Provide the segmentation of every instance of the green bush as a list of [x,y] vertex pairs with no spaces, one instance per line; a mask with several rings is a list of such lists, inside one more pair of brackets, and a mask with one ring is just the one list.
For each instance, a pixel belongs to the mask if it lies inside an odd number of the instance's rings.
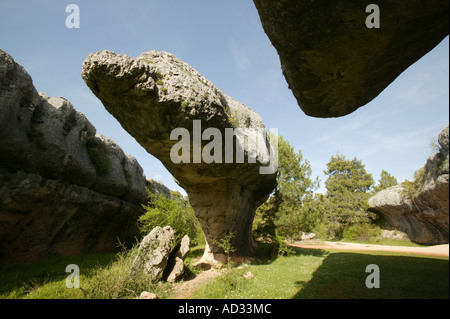
[[135,245],[132,249],[127,250],[123,250],[117,255],[117,259],[108,266],[96,269],[82,290],[84,295],[83,297],[87,299],[126,299],[139,297],[140,293],[144,291],[153,292],[160,298],[166,298],[168,295],[166,287],[153,282],[142,272],[131,275],[130,270],[138,251],[139,245]]
[[343,236],[344,240],[351,241],[366,241],[379,239],[381,233],[381,229],[377,226],[373,224],[367,223],[358,223],[352,225],[345,228],[343,232]]
[[425,167],[420,168],[422,169],[417,170],[414,174],[413,181],[405,180],[401,185],[403,188],[403,194],[409,198],[412,199],[421,189],[425,181],[426,175]]
[[157,226],[163,227],[170,226],[174,229],[175,235],[175,239],[178,241],[187,234],[190,238],[193,245],[205,243],[202,231],[193,209],[189,203],[188,199],[177,192],[171,192],[171,198],[169,199],[162,195],[157,195],[152,193],[147,189],[149,196],[149,205],[143,205],[146,212],[139,217],[139,227],[140,231],[143,236],[147,235],[151,230]]

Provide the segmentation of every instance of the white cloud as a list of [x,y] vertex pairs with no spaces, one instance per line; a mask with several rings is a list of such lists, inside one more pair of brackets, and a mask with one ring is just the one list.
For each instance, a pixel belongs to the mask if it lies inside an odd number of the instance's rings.
[[249,74],[251,66],[251,59],[249,53],[245,51],[245,46],[237,44],[234,39],[230,39],[228,45],[229,43],[229,48],[235,64],[237,72],[240,76],[246,76]]

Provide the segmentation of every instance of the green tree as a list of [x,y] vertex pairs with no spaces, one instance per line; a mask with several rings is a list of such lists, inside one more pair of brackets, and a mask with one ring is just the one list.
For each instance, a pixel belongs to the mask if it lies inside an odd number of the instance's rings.
[[187,234],[193,243],[203,243],[204,241],[202,230],[188,199],[178,192],[171,192],[171,198],[169,199],[162,195],[154,194],[147,190],[149,197],[149,204],[143,206],[145,210],[144,214],[140,216],[138,221],[140,231],[143,236],[147,235],[151,230],[157,226],[165,227],[166,226],[171,226],[174,230],[175,234],[175,238],[177,241],[181,240],[183,236]]
[[383,190],[393,186],[398,185],[398,183],[397,179],[386,171],[384,170],[382,170],[378,183],[375,187],[374,185],[373,192],[375,193]]
[[374,184],[372,174],[366,172],[365,167],[362,163],[362,161],[355,158],[349,161],[343,154],[337,154],[336,156],[332,156],[327,165],[327,169],[323,173],[328,176],[325,184],[328,194],[332,194],[346,192],[346,191],[354,193],[360,192],[363,193],[368,192]]
[[358,223],[370,223],[370,217],[367,211],[368,206],[367,201],[369,196],[369,192],[374,183],[372,175],[366,172],[365,167],[361,160],[355,158],[351,160],[347,159],[342,154],[337,154],[336,156],[332,156],[324,173],[328,176],[325,184],[327,191],[326,199],[324,202],[324,208],[323,221],[329,237],[334,238],[342,238],[345,228]]
[[295,237],[299,235],[300,231],[308,231],[316,221],[317,218],[313,217],[311,213],[315,212],[314,207],[311,203],[313,199],[314,191],[318,186],[318,180],[313,181],[311,178],[312,171],[309,162],[303,156],[301,151],[295,152],[294,148],[282,136],[278,136],[278,161],[277,186],[269,200],[260,207],[257,212],[254,225],[254,230],[256,234],[275,238],[277,232],[282,236],[291,237]]
[[412,199],[420,192],[423,186],[426,179],[426,171],[425,167],[422,167],[414,172],[413,180],[412,181],[408,180],[405,181],[400,184],[403,188],[403,194]]

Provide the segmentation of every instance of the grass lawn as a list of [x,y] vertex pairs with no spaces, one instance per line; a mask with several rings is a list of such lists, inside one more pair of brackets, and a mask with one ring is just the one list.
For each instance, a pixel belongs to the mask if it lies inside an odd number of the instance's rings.
[[[356,298],[360,299],[415,298],[449,298],[449,268],[448,258],[408,256],[390,253],[374,252],[368,253],[315,250],[311,249],[295,249],[296,255],[278,258],[272,263],[248,266],[241,269],[235,269],[206,286],[197,291],[192,298],[209,298],[220,299],[237,298],[274,299],[278,298],[287,299],[305,299]],[[365,272],[366,266],[373,263],[380,267],[380,288],[367,288],[365,284],[366,278],[371,274]],[[244,279],[243,274],[249,271],[255,275],[254,279]]]
[[[354,298],[449,298],[449,265],[448,258],[409,256],[391,253],[369,252],[328,251],[315,249],[294,249],[295,255],[280,257],[271,261],[267,260],[241,267],[233,267],[224,274],[197,290],[190,298],[219,299],[286,299],[297,298],[301,299]],[[36,298],[47,299],[82,298],[135,298],[143,290],[155,292],[161,298],[170,298],[171,284],[149,285],[143,282],[129,282],[128,277],[131,253],[125,254],[99,254],[76,257],[57,257],[37,262],[0,267],[0,299],[9,298]],[[80,268],[80,281],[81,289],[68,289],[64,281],[69,274],[64,272],[67,264],[77,264]],[[368,289],[365,285],[366,278],[370,275],[364,271],[369,264],[377,264],[380,270],[380,288]],[[255,275],[254,279],[244,279],[243,274],[249,271]]]
[[55,298],[59,299],[66,298],[82,298],[82,292],[77,289],[67,289],[65,281],[69,273],[65,272],[66,266],[70,264],[76,264],[81,268],[80,279],[81,282],[92,275],[95,269],[104,267],[112,262],[115,258],[115,253],[107,254],[91,254],[84,256],[63,256],[53,257],[39,261],[20,264],[13,264],[0,266],[0,299],[13,298]]

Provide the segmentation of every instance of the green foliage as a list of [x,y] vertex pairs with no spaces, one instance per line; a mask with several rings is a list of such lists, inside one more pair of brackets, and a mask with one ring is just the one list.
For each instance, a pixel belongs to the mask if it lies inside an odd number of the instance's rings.
[[[405,256],[396,253],[378,252],[350,252],[303,249],[295,249],[296,254],[277,258],[274,262],[248,266],[241,269],[235,268],[203,286],[190,297],[194,299],[334,299],[346,299],[350,298],[363,299],[379,299],[437,298],[448,299],[449,294],[448,287],[448,259],[431,257]],[[364,271],[368,264],[377,264],[381,270],[382,289],[366,289],[365,280],[369,274]],[[244,279],[243,275],[249,271],[256,277],[252,280]]]
[[425,181],[426,175],[425,167],[423,167],[416,171],[415,170],[414,176],[412,181],[406,180],[400,185],[403,187],[403,194],[409,198],[411,199],[414,198],[421,189],[422,188]]
[[381,228],[372,224],[362,222],[364,223],[357,223],[345,228],[343,232],[343,236],[344,240],[349,241],[367,241],[375,239],[380,237],[381,232]]
[[187,234],[190,238],[193,244],[204,242],[203,234],[199,223],[195,216],[194,210],[189,203],[188,199],[177,192],[171,192],[171,200],[162,195],[157,195],[152,193],[147,189],[149,197],[149,205],[142,205],[146,211],[144,214],[139,217],[139,228],[142,235],[146,235],[157,226],[165,227],[169,225],[174,229],[176,241],[179,241]]
[[374,183],[372,174],[366,172],[365,167],[359,159],[355,158],[351,160],[347,160],[344,155],[338,154],[334,156],[333,155],[327,165],[327,169],[323,173],[328,176],[327,180],[325,184],[328,194],[335,194],[349,192],[355,193],[357,192],[364,193],[369,191]]
[[284,237],[278,234],[278,232],[277,231],[275,239],[277,252],[277,256],[289,256],[294,254],[294,251],[290,248],[287,246],[286,241]]
[[[0,270],[0,298],[49,299],[130,299],[138,297],[143,290],[155,293],[160,298],[168,298],[168,284],[159,285],[151,282],[141,274],[134,277],[130,277],[130,267],[137,253],[138,244],[129,250],[122,249],[118,254],[92,254],[80,256],[60,256],[34,262],[3,267]],[[68,264],[77,264],[80,269],[80,289],[68,289],[66,285],[66,279],[69,274],[64,271]]]
[[371,174],[367,173],[364,166],[361,161],[355,158],[351,160],[347,160],[343,155],[338,154],[336,157],[332,156],[324,172],[328,177],[325,183],[327,190],[327,195],[324,201],[323,222],[327,230],[327,238],[343,238],[345,228],[360,223],[367,223],[371,222],[368,212],[368,200],[369,196],[368,192],[371,188],[374,182]]
[[230,253],[234,252],[235,250],[235,248],[233,246],[232,241],[234,237],[234,234],[231,232],[227,233],[226,233],[224,237],[218,240],[214,240],[214,243],[223,249],[224,252],[227,256],[227,264],[231,265],[230,262]]
[[386,171],[384,170],[382,170],[380,178],[377,185],[375,187],[374,185],[373,191],[374,193],[379,192],[390,187],[397,185],[398,183],[397,179]]
[[430,140],[429,144],[432,153],[439,153],[441,151],[441,147],[439,143],[437,138],[435,137]]
[[130,271],[133,261],[138,251],[138,245],[134,245],[136,246],[129,250],[122,250],[117,256],[116,260],[106,267],[99,268],[94,271],[91,278],[84,285],[80,278],[80,285],[85,298],[90,299],[126,299],[139,297],[140,293],[144,291],[150,291],[156,293],[160,298],[164,296],[161,292],[162,290],[146,276],[142,272],[131,276]]
[[318,216],[319,212],[315,209],[313,192],[318,186],[318,180],[313,181],[311,178],[312,171],[309,162],[303,158],[301,151],[295,152],[294,148],[280,135],[278,138],[278,161],[277,186],[273,194],[268,201],[259,207],[257,211],[253,227],[256,234],[267,239],[276,240],[276,230],[282,237],[297,238],[300,236],[300,231],[308,231],[313,228],[319,220]]
[[94,167],[99,175],[103,175],[107,173],[110,167],[109,154],[109,150],[106,144],[101,141],[102,140],[96,139],[89,139],[86,145],[87,150],[90,158]]
[[156,71],[156,76],[158,80],[164,79],[162,78],[165,76],[162,75],[160,71]]

